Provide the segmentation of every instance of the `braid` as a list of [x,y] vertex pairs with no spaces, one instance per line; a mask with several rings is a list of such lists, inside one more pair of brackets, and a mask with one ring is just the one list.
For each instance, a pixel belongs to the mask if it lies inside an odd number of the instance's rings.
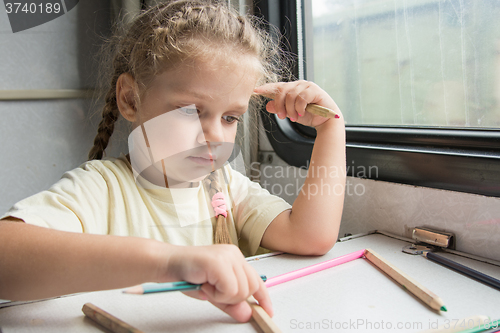
[[[130,45],[130,40],[124,40],[116,46],[112,44],[108,45],[109,50],[103,50],[111,53],[114,47],[116,47],[115,53],[113,58],[106,60],[104,66],[106,66],[108,61],[110,69],[108,74],[110,78],[107,92],[103,99],[105,103],[102,112],[102,119],[98,126],[97,134],[94,140],[93,146],[89,152],[88,156],[89,160],[96,159],[102,159],[105,151],[109,143],[110,138],[113,133],[115,124],[120,114],[117,103],[116,88],[117,81],[121,74],[130,72],[130,68],[129,66],[131,49],[134,47]],[[104,72],[104,78],[106,75]]]
[[115,123],[118,118],[119,113],[117,105],[116,96],[116,77],[113,81],[114,83],[108,92],[105,99],[105,105],[103,109],[102,115],[102,119],[98,127],[97,134],[94,140],[94,144],[90,151],[88,155],[89,160],[96,159],[102,159],[105,150],[108,145],[111,136],[114,130]]
[[[214,244],[232,244],[232,242],[229,231],[227,220],[224,215],[220,214],[221,215],[216,216],[216,226],[214,232]],[[222,193],[222,188],[220,184],[219,179],[218,171],[214,171],[203,180],[204,185],[209,195],[209,198],[213,201],[214,196],[218,193]]]

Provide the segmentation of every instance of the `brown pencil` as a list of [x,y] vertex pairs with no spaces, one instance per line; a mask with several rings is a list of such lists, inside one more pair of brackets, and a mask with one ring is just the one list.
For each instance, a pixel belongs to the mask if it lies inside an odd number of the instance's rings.
[[391,264],[386,260],[371,249],[365,249],[365,257],[376,266],[392,278],[434,310],[448,311],[443,304],[443,301],[439,297]]
[[264,333],[281,333],[281,331],[272,320],[271,318],[260,305],[258,305],[255,299],[252,296],[247,299],[247,301],[251,307],[252,311],[252,316],[253,318]]
[[117,318],[105,311],[94,305],[90,303],[85,303],[82,310],[85,315],[97,323],[115,333],[143,333],[143,331],[137,329]]
[[[337,113],[330,109],[316,104],[307,104],[305,110],[310,113],[316,115],[327,118],[339,118],[339,116]],[[262,96],[269,98],[274,99],[274,94],[262,94]]]
[[314,104],[308,104],[305,109],[310,113],[316,115],[326,118],[339,118],[338,114],[336,113],[332,110],[328,108]]

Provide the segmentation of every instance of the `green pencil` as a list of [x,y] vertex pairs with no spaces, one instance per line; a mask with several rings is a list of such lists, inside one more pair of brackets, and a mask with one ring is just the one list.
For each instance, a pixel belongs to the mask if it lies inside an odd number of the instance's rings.
[[[155,283],[147,283],[132,287],[123,291],[124,293],[135,294],[144,294],[161,292],[182,291],[197,290],[201,288],[202,284],[193,284],[188,282],[182,281],[176,281],[178,282]],[[268,278],[264,275],[260,275],[261,279],[265,282]]]

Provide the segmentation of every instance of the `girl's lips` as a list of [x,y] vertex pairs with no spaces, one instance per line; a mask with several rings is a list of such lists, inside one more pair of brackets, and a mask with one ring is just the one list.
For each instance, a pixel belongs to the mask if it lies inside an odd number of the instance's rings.
[[214,163],[214,159],[210,158],[201,157],[191,156],[187,158],[189,159],[189,160],[197,164],[204,165],[211,165]]

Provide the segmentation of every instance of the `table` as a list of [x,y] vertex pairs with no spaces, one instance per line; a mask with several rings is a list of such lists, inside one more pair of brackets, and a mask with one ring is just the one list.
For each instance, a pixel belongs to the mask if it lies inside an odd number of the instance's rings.
[[[273,320],[283,332],[418,332],[444,324],[468,326],[458,320],[475,315],[487,315],[493,320],[500,319],[500,291],[445,268],[420,256],[403,253],[402,249],[408,242],[379,234],[374,234],[339,243],[326,255],[318,257],[304,257],[285,254],[251,261],[258,273],[271,277],[366,248],[371,248],[405,273],[441,297],[449,312],[435,312],[405,290],[365,259],[357,259],[339,266],[269,288],[275,313]],[[0,326],[3,333],[14,332],[106,332],[102,328],[84,316],[81,310],[83,304],[90,302],[135,327],[147,332],[260,332],[255,322],[241,324],[207,302],[192,299],[180,293],[166,293],[143,295],[122,294],[122,290],[109,290],[68,296],[19,305],[0,308]],[[500,267],[490,264],[450,254],[444,254],[450,258],[500,280]]]

